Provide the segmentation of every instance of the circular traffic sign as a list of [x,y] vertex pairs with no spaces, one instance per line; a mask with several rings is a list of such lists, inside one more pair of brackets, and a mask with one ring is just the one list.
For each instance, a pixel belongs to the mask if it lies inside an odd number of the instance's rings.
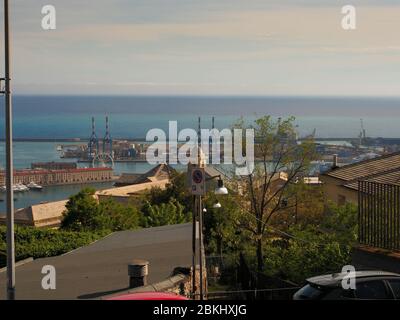
[[194,170],[192,174],[192,179],[194,183],[199,184],[203,182],[203,172],[200,170]]

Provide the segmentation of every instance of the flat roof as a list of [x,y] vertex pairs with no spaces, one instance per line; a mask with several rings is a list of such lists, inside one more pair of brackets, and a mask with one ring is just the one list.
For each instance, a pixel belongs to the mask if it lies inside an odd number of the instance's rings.
[[[116,232],[92,244],[61,256],[34,260],[35,261],[16,267],[16,299],[33,299],[42,300],[55,299],[59,300],[68,299],[94,299],[128,289],[128,281],[127,264],[134,259],[144,259],[149,261],[149,269],[148,284],[162,281],[169,277],[175,267],[191,267],[191,236],[192,228],[191,224],[175,225],[129,231]],[[42,277],[41,270],[44,265],[53,265],[56,269],[56,290],[43,290],[41,286]],[[0,299],[5,299],[6,287],[6,272],[0,272]]]

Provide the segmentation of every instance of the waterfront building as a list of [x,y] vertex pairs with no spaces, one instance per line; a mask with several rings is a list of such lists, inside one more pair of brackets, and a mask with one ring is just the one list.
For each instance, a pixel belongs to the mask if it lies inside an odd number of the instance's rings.
[[[113,172],[112,168],[79,168],[75,169],[51,170],[31,170],[33,169],[17,170],[14,173],[14,184],[29,184],[30,182],[34,182],[43,186],[86,183],[93,182],[98,182],[111,181],[113,177]],[[4,171],[0,171],[0,185],[5,185],[5,176]]]

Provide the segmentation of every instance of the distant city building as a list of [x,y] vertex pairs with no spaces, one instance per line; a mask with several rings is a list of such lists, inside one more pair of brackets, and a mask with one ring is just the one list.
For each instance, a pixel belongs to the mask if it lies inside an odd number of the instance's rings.
[[37,169],[56,170],[75,169],[77,168],[77,163],[73,162],[37,162],[31,164],[31,169]]
[[[16,170],[14,173],[14,184],[29,184],[31,181],[43,186],[81,183],[96,182],[111,181],[113,177],[113,170],[110,168],[79,168],[77,169],[53,170],[33,170],[29,169],[23,170]],[[4,171],[0,171],[0,185],[5,185],[5,176]]]

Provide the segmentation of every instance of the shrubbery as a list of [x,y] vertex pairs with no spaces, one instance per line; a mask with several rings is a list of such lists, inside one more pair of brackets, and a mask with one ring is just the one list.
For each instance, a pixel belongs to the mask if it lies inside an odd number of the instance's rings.
[[66,205],[66,210],[64,214],[64,218],[62,222],[61,229],[73,231],[94,231],[103,230],[118,231],[139,228],[139,213],[136,207],[129,205],[123,205],[112,200],[104,201],[99,203],[94,197],[95,190],[90,188],[86,188],[81,190],[78,194],[71,196]]
[[[77,232],[48,229],[38,229],[31,227],[26,227],[16,226],[15,231],[16,257],[17,261],[30,257],[37,258],[47,257],[59,255],[70,251],[79,247],[87,245],[101,238],[107,234],[107,232]],[[6,239],[6,227],[0,225],[0,266],[5,266]]]
[[168,203],[162,203],[158,205],[153,205],[148,201],[143,208],[142,225],[144,227],[154,227],[168,225],[179,224],[191,221],[191,215],[184,212],[184,208],[179,202],[172,198]]

